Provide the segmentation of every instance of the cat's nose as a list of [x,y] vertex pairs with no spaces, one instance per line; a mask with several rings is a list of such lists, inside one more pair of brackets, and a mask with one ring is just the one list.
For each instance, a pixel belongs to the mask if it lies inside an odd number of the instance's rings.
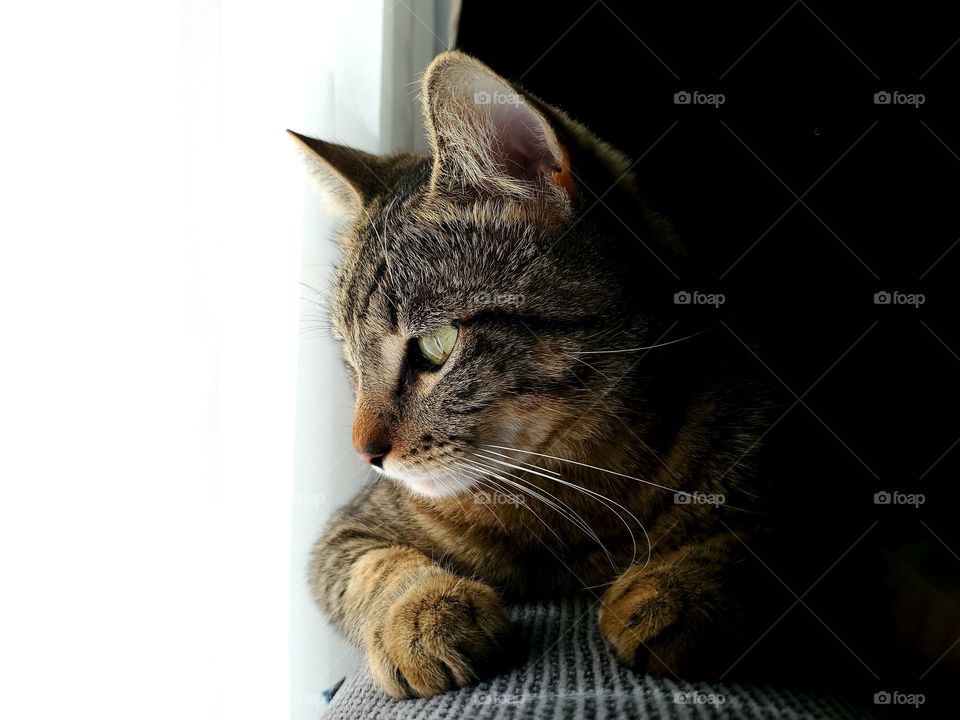
[[383,459],[392,447],[388,444],[382,444],[380,445],[370,445],[357,450],[359,456],[362,461],[373,465],[378,468],[382,467]]
[[385,457],[391,448],[391,434],[389,421],[382,410],[380,410],[365,397],[358,397],[354,417],[352,437],[353,445],[362,461],[381,468]]

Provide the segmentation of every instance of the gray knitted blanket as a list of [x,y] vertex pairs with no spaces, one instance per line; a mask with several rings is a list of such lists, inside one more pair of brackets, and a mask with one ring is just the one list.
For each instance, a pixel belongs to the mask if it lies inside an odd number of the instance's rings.
[[366,670],[347,678],[334,696],[324,718],[331,720],[501,720],[585,720],[595,718],[630,720],[637,718],[772,718],[811,719],[834,718],[853,719],[877,717],[869,708],[832,695],[733,683],[691,684],[639,675],[619,665],[597,630],[595,605],[581,597],[554,604],[531,604],[510,609],[519,632],[528,639],[529,657],[522,666],[474,687],[448,693],[426,700],[393,700],[378,690]]

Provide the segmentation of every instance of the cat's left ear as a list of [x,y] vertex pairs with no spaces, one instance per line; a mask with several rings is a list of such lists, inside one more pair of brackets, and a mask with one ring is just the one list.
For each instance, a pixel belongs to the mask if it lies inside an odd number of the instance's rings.
[[442,192],[453,192],[466,189],[484,195],[510,197],[521,202],[547,203],[567,210],[576,192],[569,166],[569,155],[541,109],[508,82],[482,63],[464,54],[454,51],[439,55],[426,71],[423,82],[423,101],[430,141],[434,154],[433,187]]
[[334,210],[345,217],[348,222],[353,222],[375,195],[384,192],[382,158],[353,148],[312,138],[287,130],[288,134],[298,146],[310,177],[319,188]]

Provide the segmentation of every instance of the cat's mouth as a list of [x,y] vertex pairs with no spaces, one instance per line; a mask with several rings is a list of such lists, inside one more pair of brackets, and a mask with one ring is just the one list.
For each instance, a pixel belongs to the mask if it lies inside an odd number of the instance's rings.
[[395,459],[387,458],[381,467],[376,469],[393,480],[402,484],[415,494],[425,497],[435,499],[450,497],[468,491],[477,484],[475,479],[462,472],[458,472],[442,467],[429,468],[424,466],[413,466]]
[[514,410],[496,413],[496,423],[475,435],[475,440],[471,444],[424,456],[422,452],[416,457],[401,451],[388,453],[375,468],[378,472],[399,483],[416,495],[432,499],[450,498],[455,496],[482,497],[492,492],[496,494],[511,491],[498,486],[515,486],[518,479],[513,471],[522,470],[523,456],[517,457],[507,447],[518,447],[540,448],[557,426],[549,419]]

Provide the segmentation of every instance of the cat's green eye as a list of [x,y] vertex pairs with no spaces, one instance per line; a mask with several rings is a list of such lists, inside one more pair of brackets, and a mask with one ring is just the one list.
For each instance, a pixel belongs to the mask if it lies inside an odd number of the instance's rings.
[[444,364],[452,352],[456,343],[459,332],[457,327],[453,325],[445,325],[417,338],[418,348],[424,359],[434,366],[440,366]]

